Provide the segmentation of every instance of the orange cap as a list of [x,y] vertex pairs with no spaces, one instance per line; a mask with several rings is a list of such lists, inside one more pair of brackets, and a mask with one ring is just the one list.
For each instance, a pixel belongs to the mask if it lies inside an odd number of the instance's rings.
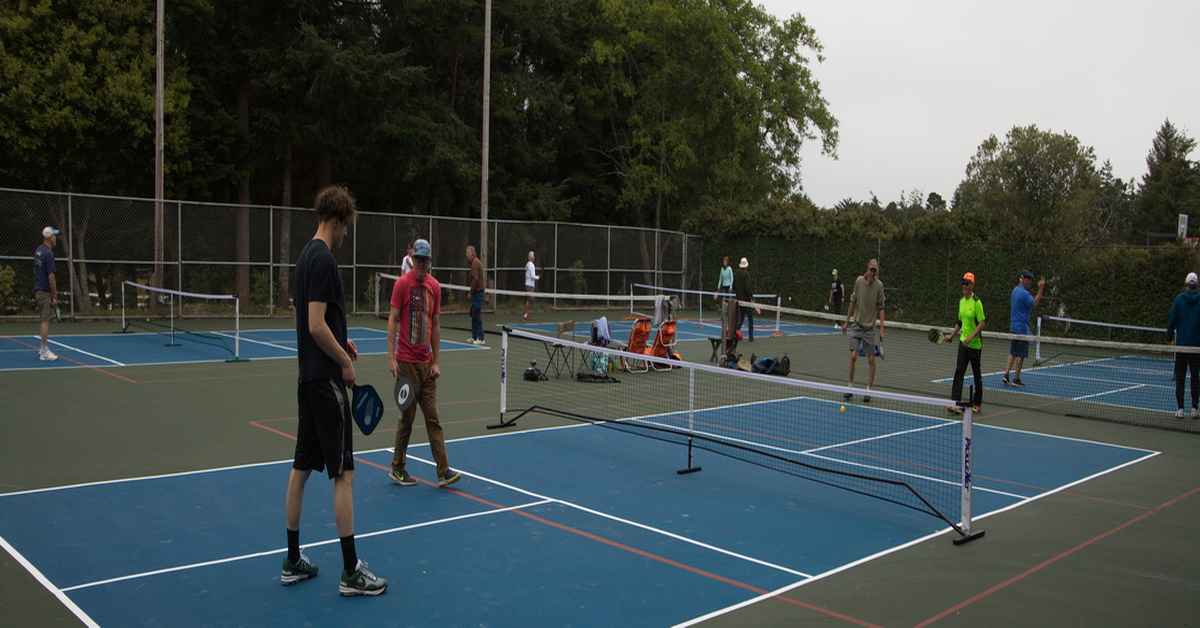
[[966,272],[962,277],[962,281],[967,281],[973,284],[977,281],[976,280],[974,273],[970,272]]

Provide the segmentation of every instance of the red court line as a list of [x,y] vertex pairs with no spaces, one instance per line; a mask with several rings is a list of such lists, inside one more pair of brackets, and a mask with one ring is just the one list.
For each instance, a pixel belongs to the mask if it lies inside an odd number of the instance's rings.
[[[133,379],[100,367],[75,360],[68,356],[64,351],[63,355],[59,356],[61,359],[92,370],[125,382],[132,384],[138,384],[139,382]],[[23,342],[19,339],[14,337],[7,338],[16,343],[27,347],[35,351],[39,350],[37,346]]]
[[1187,498],[1200,492],[1200,485],[1178,496],[1167,501],[1073,547],[1059,553],[1037,564],[1032,567],[948,608],[918,624],[916,628],[922,628],[939,621],[1016,583],[1076,553],[1093,544],[1105,539],[1170,507]]
[[[517,509],[507,512],[553,528],[590,540],[709,579],[760,595],[767,594],[768,590],[714,573],[586,531]],[[782,595],[778,595],[771,598],[790,605],[816,612],[822,615],[866,628],[882,628],[881,626],[841,613]],[[444,488],[443,490],[493,508],[502,508],[506,506],[481,497],[453,488]],[[257,421],[249,421],[250,425],[282,436],[296,441],[295,435],[261,424]],[[355,460],[364,464],[390,473],[392,467],[356,456]],[[436,483],[415,477],[419,483],[436,488]]]

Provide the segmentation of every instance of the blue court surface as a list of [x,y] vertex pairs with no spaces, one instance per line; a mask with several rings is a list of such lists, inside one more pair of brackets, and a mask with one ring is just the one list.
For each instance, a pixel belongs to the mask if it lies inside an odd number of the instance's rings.
[[[424,482],[412,488],[389,483],[389,450],[364,451],[356,457],[355,497],[358,554],[392,584],[385,596],[367,599],[340,598],[337,591],[340,556],[328,480],[316,473],[309,479],[301,531],[307,554],[322,570],[317,579],[283,588],[277,579],[285,548],[282,504],[290,461],[0,494],[0,542],[84,621],[110,625],[205,626],[209,625],[334,626],[403,625],[573,626],[672,625],[715,615],[773,591],[790,588],[947,531],[946,525],[934,517],[876,499],[701,451],[697,453],[703,472],[677,476],[686,452],[679,446],[589,424],[463,438],[449,443],[450,463],[466,477],[451,489],[436,489],[427,445],[411,447],[409,469]],[[1157,455],[1152,451],[976,424],[974,435],[974,508],[977,520]],[[865,437],[848,429],[820,451],[822,460],[835,459]],[[904,421],[928,424],[925,431],[904,430],[894,436],[910,439],[935,432],[945,419],[910,415]],[[855,411],[880,414],[878,439],[891,438],[896,424],[883,410],[855,405]],[[800,398],[773,402],[795,404],[799,415],[811,416],[822,401]]]
[[[191,333],[176,332],[172,347],[170,334],[155,332],[111,333],[67,335],[50,334],[49,341],[51,350],[59,356],[59,360],[51,362],[40,361],[37,354],[38,336],[0,336],[0,371],[29,370],[37,369],[130,366],[216,362],[227,361],[234,356],[234,331],[205,331]],[[295,359],[297,343],[295,329],[256,329],[240,331],[240,358],[253,360],[274,359]],[[386,331],[367,327],[351,327],[348,334],[358,347],[361,355],[381,355],[386,353]],[[467,343],[442,339],[440,351],[475,350],[484,348]]]
[[[678,341],[696,341],[719,337],[721,330],[720,320],[696,320],[678,319],[676,327]],[[781,322],[778,329],[784,336],[823,335],[840,333],[840,329],[832,326],[785,322]],[[558,332],[560,323],[554,322],[515,323],[511,327],[545,335],[555,336]],[[634,321],[609,318],[610,333],[613,338],[624,341],[629,337]],[[776,323],[772,318],[758,317],[754,326],[756,339],[770,337],[776,330]],[[590,336],[591,321],[575,321],[575,335],[582,339]],[[748,321],[740,327],[744,337],[748,335],[749,325]],[[647,342],[652,345],[653,334]]]
[[[983,380],[985,388],[1059,399],[1081,401],[1141,410],[1172,412],[1176,410],[1174,395],[1173,365],[1172,361],[1145,356],[1111,356],[1022,369],[1023,389],[1004,385],[1002,371],[984,373]],[[950,382],[953,378],[942,378],[934,382]]]

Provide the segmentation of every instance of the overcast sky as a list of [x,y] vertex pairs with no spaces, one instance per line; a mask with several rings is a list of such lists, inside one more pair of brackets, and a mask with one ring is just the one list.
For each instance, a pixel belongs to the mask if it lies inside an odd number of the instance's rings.
[[1117,177],[1141,179],[1153,135],[1166,117],[1193,137],[1200,136],[1200,2],[1193,0],[1160,0],[1123,2],[1054,0],[991,2],[934,0],[840,1],[754,0],[780,19],[801,12],[824,44],[826,61],[814,68],[823,93],[839,122],[840,142],[837,161],[821,155],[817,141],[803,149],[803,189],[817,205],[830,206],[844,198],[867,199],[873,191],[885,203],[914,188],[940,194],[949,201],[975,148],[991,133],[1001,137],[1014,125],[1036,124],[1043,129],[1069,132],[1096,149],[1099,161],[1111,160]]

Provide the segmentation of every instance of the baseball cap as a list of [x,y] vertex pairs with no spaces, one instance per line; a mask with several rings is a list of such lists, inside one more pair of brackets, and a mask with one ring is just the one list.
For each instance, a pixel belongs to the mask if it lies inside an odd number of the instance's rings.
[[832,276],[836,277],[838,275],[838,271],[835,267],[833,270],[832,268]]
[[412,247],[414,248],[413,257],[419,257],[430,258],[432,255],[432,249],[430,243],[424,239],[417,239]]
[[56,228],[51,226],[45,226],[42,231],[42,237],[47,238],[53,236],[59,235],[60,231]]
[[1185,279],[1185,283],[1191,285],[1195,285],[1200,283],[1200,279],[1195,272],[1189,272]]
[[744,269],[749,267],[749,263],[747,258],[743,257],[740,260],[739,264],[739,268],[740,268]]
[[973,272],[967,272],[962,276],[961,283],[966,284],[968,283],[973,284],[976,282],[976,278]]
[[1025,278],[1034,279],[1035,275],[1030,271],[1028,270],[1024,270],[1020,273],[1019,277]]

